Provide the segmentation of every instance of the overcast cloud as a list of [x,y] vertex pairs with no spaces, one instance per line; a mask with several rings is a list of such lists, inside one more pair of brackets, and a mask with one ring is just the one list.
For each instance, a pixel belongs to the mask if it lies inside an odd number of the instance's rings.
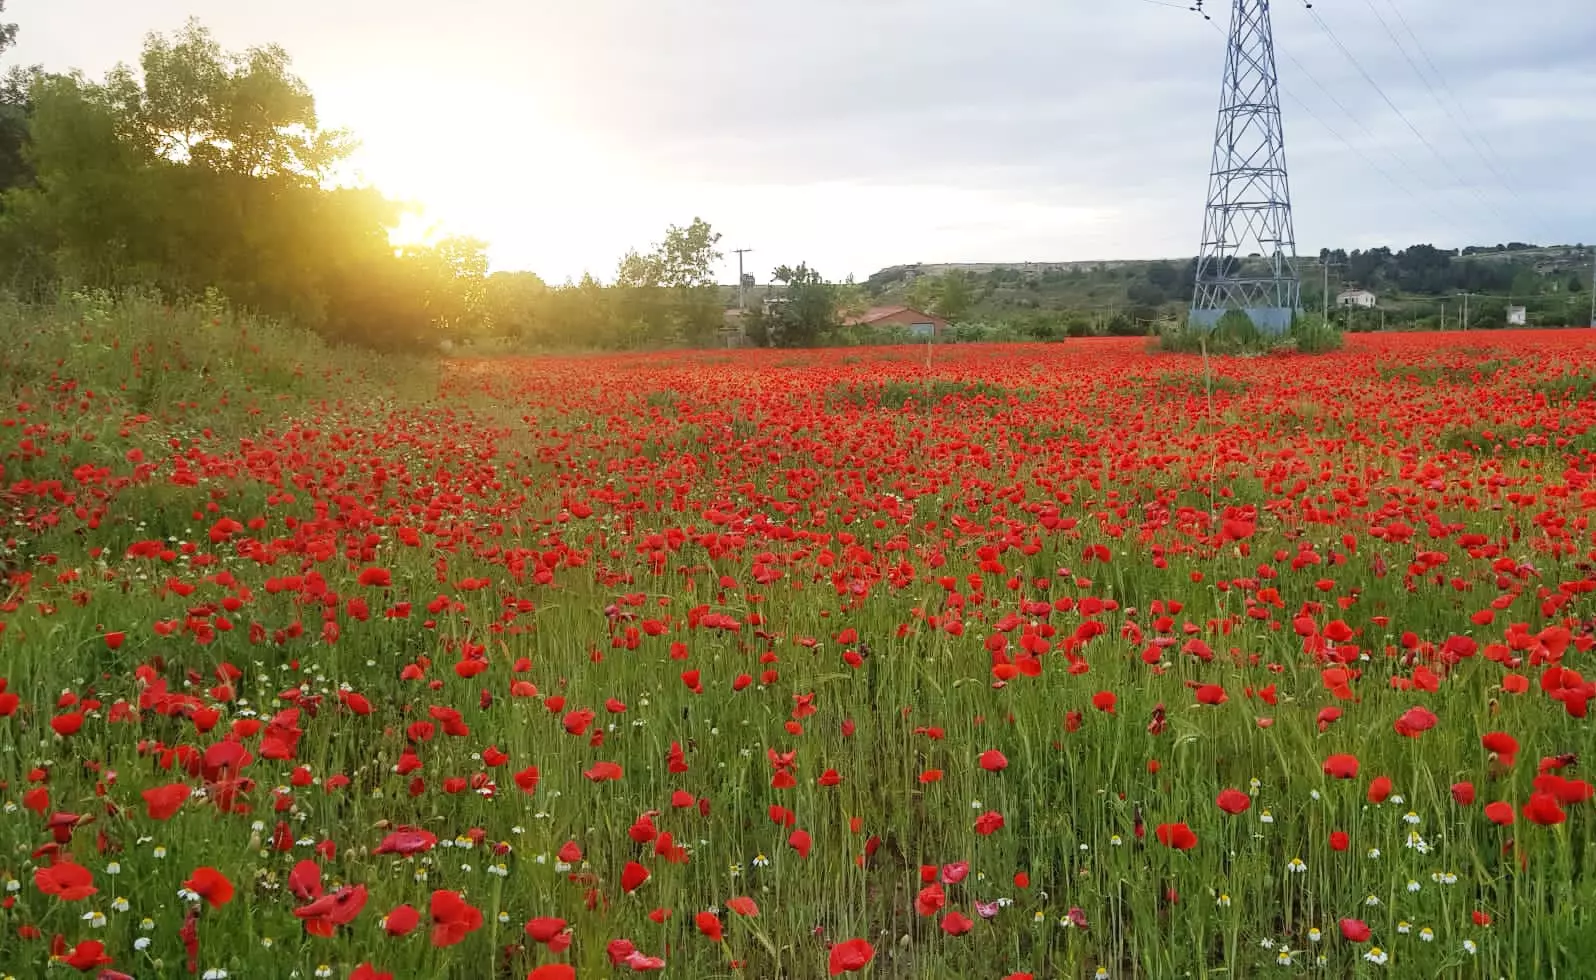
[[[358,173],[391,193],[422,199],[448,229],[488,239],[496,268],[530,268],[551,279],[612,272],[620,254],[699,214],[724,233],[723,248],[753,247],[750,268],[763,280],[775,264],[806,260],[834,278],[910,261],[1028,261],[1191,255],[1200,229],[1229,5],[1209,0],[1214,26],[1181,8],[1147,0],[577,0],[280,0],[266,5],[217,0],[13,0],[8,14],[22,29],[12,60],[100,75],[119,60],[135,61],[145,31],[172,31],[196,15],[230,48],[280,42],[317,95],[324,120],[363,138]],[[1299,252],[1334,246],[1596,241],[1596,15],[1589,0],[1317,0],[1311,13],[1298,0],[1273,3]],[[1317,13],[1401,112],[1404,122],[1315,21]],[[1427,86],[1385,28],[1431,80]]]

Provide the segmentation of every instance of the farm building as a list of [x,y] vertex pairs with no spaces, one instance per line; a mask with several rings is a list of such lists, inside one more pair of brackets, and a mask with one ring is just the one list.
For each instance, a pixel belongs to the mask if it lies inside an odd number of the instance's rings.
[[1376,294],[1367,290],[1359,289],[1343,291],[1337,297],[1337,306],[1344,308],[1374,308],[1377,304]]
[[857,316],[849,317],[845,322],[851,326],[867,326],[880,327],[895,326],[907,328],[912,335],[917,337],[942,336],[950,326],[945,319],[905,306],[874,307]]

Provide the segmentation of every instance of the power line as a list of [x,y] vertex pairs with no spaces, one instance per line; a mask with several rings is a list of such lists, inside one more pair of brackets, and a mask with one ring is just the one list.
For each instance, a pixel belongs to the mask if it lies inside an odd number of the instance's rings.
[[1304,3],[1309,15],[1355,69],[1376,92],[1385,103],[1443,166],[1458,184],[1473,193],[1486,208],[1500,221],[1506,222],[1505,218],[1478,189],[1462,178],[1452,166],[1450,162],[1402,111],[1379,84],[1375,80],[1312,6]]
[[[1280,84],[1281,92],[1338,142],[1394,188],[1406,199],[1421,204],[1430,214],[1467,245],[1472,236],[1448,213],[1441,211],[1429,196],[1414,191],[1339,131],[1287,86]],[[1424,145],[1448,170],[1459,185],[1469,190],[1500,220],[1506,220],[1495,207],[1457,174],[1448,161],[1401,111],[1309,4],[1305,3],[1310,15],[1364,78]],[[1378,140],[1372,130],[1290,52],[1277,49],[1303,77],[1349,119],[1357,131],[1372,142]],[[1196,0],[1196,6],[1185,6],[1165,0],[1140,0],[1146,3],[1198,13],[1219,36],[1226,37],[1225,32],[1203,8],[1202,0]],[[1433,187],[1404,157],[1387,148],[1385,152],[1421,189],[1433,191]],[[1434,70],[1433,62],[1420,47],[1422,55]],[[1437,70],[1436,76],[1445,84]]]
[[[1454,219],[1440,210],[1427,198],[1411,190],[1361,149],[1342,135],[1293,92],[1282,86],[1282,91],[1302,110],[1356,156],[1393,186],[1406,198],[1417,201],[1422,200],[1430,214],[1455,232],[1460,230]],[[1375,137],[1371,130],[1303,65],[1288,52],[1281,51],[1287,60],[1324,95],[1352,121],[1353,125],[1372,141]],[[1404,158],[1388,150],[1389,156],[1423,188],[1424,181]]]
[[[1516,182],[1508,174],[1510,167],[1496,150],[1484,128],[1475,122],[1462,101],[1458,99],[1412,27],[1393,0],[1385,0],[1408,38],[1428,69],[1428,74],[1414,60],[1409,51],[1371,0],[1364,0],[1371,12],[1424,85],[1432,98],[1462,135],[1477,157],[1543,233],[1554,230],[1540,222],[1536,209],[1520,193]],[[1443,99],[1431,80],[1432,74],[1448,98]],[[1557,235],[1546,237],[1546,244],[1553,244]]]
[[[1448,97],[1462,115],[1472,123],[1467,108],[1457,97],[1394,0],[1385,0],[1393,13],[1434,77]],[[1488,133],[1480,126],[1480,138],[1492,158],[1505,169],[1509,169],[1491,142]],[[1457,124],[1457,119],[1448,109],[1448,115]],[[1448,107],[1443,102],[1443,109]]]
[[[1461,230],[1454,220],[1421,195],[1416,194],[1323,118],[1305,101],[1282,83],[1280,87],[1283,94],[1342,145],[1410,200],[1423,200],[1425,208],[1438,220],[1456,233]],[[1375,137],[1371,130],[1290,53],[1276,48],[1299,72],[1349,118],[1358,129],[1372,141]],[[1394,153],[1390,156],[1423,187],[1423,180],[1406,161]],[[1211,18],[1207,18],[1211,28],[1223,38],[1226,34]],[[1467,234],[1461,234],[1459,239],[1468,239]]]
[[[1425,86],[1431,97],[1463,135],[1464,139],[1485,166],[1510,194],[1528,209],[1527,204],[1513,185],[1481,148],[1471,131],[1471,127],[1464,123],[1437,92],[1428,75],[1422,70],[1399,38],[1371,0],[1363,0],[1369,9],[1415,74]],[[1404,19],[1404,26],[1417,47],[1418,40]],[[1433,71],[1434,63],[1426,54],[1426,59]]]

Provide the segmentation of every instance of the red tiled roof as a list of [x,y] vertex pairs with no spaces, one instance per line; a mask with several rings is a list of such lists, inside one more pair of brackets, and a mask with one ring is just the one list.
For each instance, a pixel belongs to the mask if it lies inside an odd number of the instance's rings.
[[903,305],[870,308],[861,315],[849,318],[846,322],[850,325],[867,325],[904,312],[909,312],[925,317],[927,321],[934,321],[941,318],[936,317]]

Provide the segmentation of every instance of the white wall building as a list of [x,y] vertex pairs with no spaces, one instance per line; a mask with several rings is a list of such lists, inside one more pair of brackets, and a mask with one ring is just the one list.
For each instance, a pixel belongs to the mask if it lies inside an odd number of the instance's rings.
[[1377,304],[1376,294],[1367,290],[1355,289],[1341,292],[1337,297],[1337,306],[1343,308],[1375,308]]

